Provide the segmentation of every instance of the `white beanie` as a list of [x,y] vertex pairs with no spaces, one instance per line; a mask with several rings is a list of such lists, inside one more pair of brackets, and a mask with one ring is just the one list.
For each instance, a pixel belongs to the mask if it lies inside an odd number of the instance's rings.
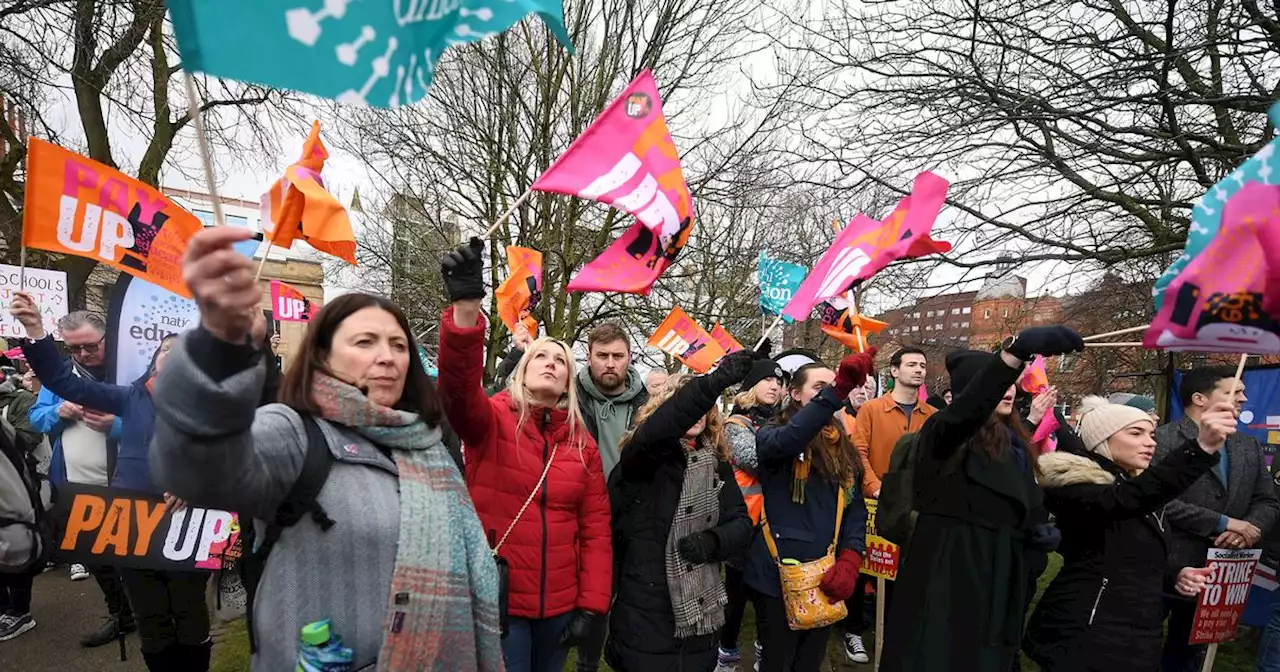
[[1145,411],[1131,406],[1112,403],[1099,396],[1087,396],[1081,402],[1079,409],[1079,417],[1078,432],[1087,450],[1100,454],[1109,459],[1111,455],[1106,443],[1110,437],[1125,428],[1140,422],[1155,424],[1150,415]]

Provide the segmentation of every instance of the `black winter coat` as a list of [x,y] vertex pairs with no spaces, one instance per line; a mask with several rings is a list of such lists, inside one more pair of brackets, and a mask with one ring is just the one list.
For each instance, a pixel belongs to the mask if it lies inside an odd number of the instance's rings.
[[1063,538],[1063,567],[1040,600],[1025,637],[1024,651],[1047,672],[1124,670],[1135,672],[1154,672],[1160,665],[1162,640],[1163,590],[1170,588],[1179,568],[1170,566],[1164,506],[1217,464],[1218,455],[1206,453],[1193,441],[1188,441],[1134,479],[1102,455],[1059,452],[1044,456],[1040,462],[1047,506],[1056,516]]
[[[607,663],[618,672],[710,672],[717,664],[717,633],[680,640],[675,637],[675,623],[666,576],[665,548],[684,481],[687,456],[680,438],[714,407],[720,392],[708,375],[692,379],[640,424],[623,450],[609,483],[613,512],[613,538],[616,588],[605,655]],[[751,539],[752,526],[730,464],[720,460],[717,466],[720,511],[718,524],[710,530],[718,541],[712,561],[718,563],[743,552]]]
[[[966,445],[992,415],[1004,395],[1020,374],[995,355],[962,392],[956,394],[951,405],[930,417],[919,432],[919,459],[915,472],[915,505],[919,513],[909,547],[905,550],[889,613],[881,672],[1009,672],[1021,642],[1028,586],[1027,541],[1029,531],[1042,515],[1043,500],[1029,467],[1022,466],[1013,454],[994,460],[984,448]],[[951,469],[947,463],[957,449],[968,451],[960,468]]]

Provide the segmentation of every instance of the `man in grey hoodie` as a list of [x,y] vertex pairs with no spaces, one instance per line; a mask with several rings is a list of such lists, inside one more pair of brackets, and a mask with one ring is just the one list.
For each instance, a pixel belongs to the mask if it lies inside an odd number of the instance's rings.
[[603,463],[606,481],[619,459],[618,443],[631,426],[637,411],[650,398],[643,379],[631,364],[632,358],[630,338],[617,323],[607,322],[594,328],[587,336],[588,354],[588,367],[579,371],[577,378],[577,390],[580,409],[588,431],[596,440]]
[[[588,431],[597,442],[606,480],[619,460],[619,442],[632,425],[639,408],[650,399],[643,380],[632,365],[631,342],[626,332],[616,323],[606,322],[594,328],[587,336],[588,366],[578,372],[576,383],[579,407]],[[607,618],[598,618],[594,628],[582,640],[578,648],[577,672],[597,672],[607,632]]]

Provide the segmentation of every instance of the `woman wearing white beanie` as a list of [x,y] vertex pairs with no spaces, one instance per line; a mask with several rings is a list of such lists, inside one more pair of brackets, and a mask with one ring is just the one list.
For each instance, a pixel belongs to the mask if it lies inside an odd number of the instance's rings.
[[1023,650],[1047,672],[1120,670],[1154,672],[1160,665],[1162,634],[1162,593],[1169,589],[1191,597],[1201,592],[1211,570],[1168,566],[1163,507],[1216,464],[1226,437],[1237,429],[1233,406],[1219,403],[1203,415],[1197,441],[1188,441],[1152,467],[1155,423],[1146,411],[1130,406],[1110,403],[1099,396],[1082,400],[1078,431],[1086,453],[1060,451],[1042,456],[1039,462],[1046,507],[1055,514],[1063,539],[1060,552],[1065,562],[1038,605],[1026,632]]

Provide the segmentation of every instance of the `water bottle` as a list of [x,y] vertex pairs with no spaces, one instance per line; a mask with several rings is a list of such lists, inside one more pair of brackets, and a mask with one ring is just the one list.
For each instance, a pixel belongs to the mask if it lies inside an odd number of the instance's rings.
[[301,643],[298,662],[295,672],[350,672],[353,668],[354,650],[342,645],[340,637],[332,633],[330,618],[305,625],[301,629]]

